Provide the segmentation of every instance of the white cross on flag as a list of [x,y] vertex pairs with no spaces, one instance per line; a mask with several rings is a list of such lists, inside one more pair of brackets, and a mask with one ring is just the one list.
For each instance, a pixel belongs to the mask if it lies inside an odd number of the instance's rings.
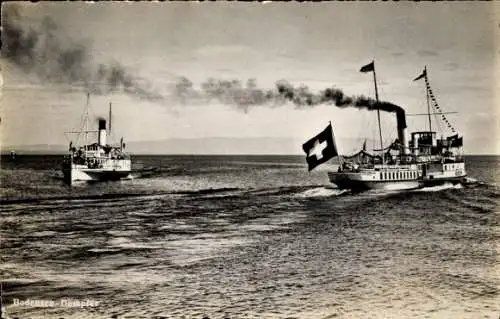
[[305,143],[303,145],[303,149],[306,154],[306,160],[308,164],[308,169],[310,171],[319,165],[338,155],[337,151],[333,137],[333,133],[332,128],[330,123],[322,132]]

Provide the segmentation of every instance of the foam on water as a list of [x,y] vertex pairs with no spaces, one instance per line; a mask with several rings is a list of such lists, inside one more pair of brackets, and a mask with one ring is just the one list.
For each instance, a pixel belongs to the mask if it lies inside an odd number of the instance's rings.
[[338,196],[346,193],[349,190],[342,190],[334,188],[324,187],[314,187],[316,188],[309,189],[295,195],[297,197],[307,198],[316,197],[321,197]]
[[118,248],[117,249],[156,249],[161,248],[161,245],[157,244],[148,244],[140,242],[129,237],[114,237],[109,240],[108,239],[107,247],[108,247],[112,249]]
[[460,184],[446,183],[442,185],[439,185],[430,187],[426,187],[419,189],[418,189],[414,191],[421,192],[437,192],[449,189],[462,189],[464,185]]

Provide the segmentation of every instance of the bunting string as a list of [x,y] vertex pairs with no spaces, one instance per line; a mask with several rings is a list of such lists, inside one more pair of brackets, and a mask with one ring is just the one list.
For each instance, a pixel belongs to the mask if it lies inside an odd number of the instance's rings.
[[[430,86],[427,76],[424,77],[427,90],[428,93],[432,101],[432,105],[434,108],[438,113],[442,113],[442,111],[438,104],[431,87]],[[442,118],[445,123],[450,130],[454,133],[456,133],[456,131],[455,129],[448,120],[444,114],[442,114]]]

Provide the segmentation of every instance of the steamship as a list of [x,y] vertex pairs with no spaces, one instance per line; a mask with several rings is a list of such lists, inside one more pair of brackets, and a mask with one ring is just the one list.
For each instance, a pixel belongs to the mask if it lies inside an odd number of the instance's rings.
[[[451,112],[442,112],[430,87],[426,67],[423,73],[413,81],[424,78],[426,83],[427,113],[413,115],[423,115],[428,117],[429,125],[429,130],[412,132],[410,141],[407,140],[406,126],[406,115],[404,109],[397,106],[396,110],[398,138],[389,146],[384,148],[382,144],[382,136],[380,126],[380,110],[377,111],[380,145],[380,149],[372,153],[367,152],[364,146],[361,151],[350,156],[339,156],[339,165],[338,170],[328,172],[329,181],[341,189],[362,190],[376,189],[389,190],[408,190],[432,186],[443,185],[447,183],[456,184],[466,181],[465,161],[462,155],[463,137],[459,137],[444,115]],[[440,115],[454,134],[446,137],[438,138],[437,132],[432,130],[431,115]],[[378,95],[374,61],[368,70],[373,72],[376,100],[378,104]],[[436,112],[431,112],[431,102],[433,107]]]
[[[89,130],[89,95],[88,93],[82,129],[74,132],[65,132],[68,134],[77,134],[77,143],[83,136],[83,144],[74,146],[70,141],[69,149],[69,153],[64,160],[62,169],[65,181],[70,185],[76,182],[83,181],[94,181],[117,180],[129,177],[131,170],[131,160],[129,154],[125,153],[125,145],[122,137],[119,145],[110,145],[107,140],[108,134],[106,127],[106,119],[100,118],[98,121],[98,130]],[[97,140],[93,143],[89,143],[88,135],[97,133]],[[111,117],[112,111],[110,103],[109,114],[109,134],[111,131]]]

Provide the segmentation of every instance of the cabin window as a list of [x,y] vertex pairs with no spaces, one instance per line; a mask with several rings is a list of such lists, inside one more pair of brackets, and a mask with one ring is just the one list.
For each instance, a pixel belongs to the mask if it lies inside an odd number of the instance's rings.
[[381,172],[380,175],[380,179],[384,179],[383,178],[382,176],[383,176]]

